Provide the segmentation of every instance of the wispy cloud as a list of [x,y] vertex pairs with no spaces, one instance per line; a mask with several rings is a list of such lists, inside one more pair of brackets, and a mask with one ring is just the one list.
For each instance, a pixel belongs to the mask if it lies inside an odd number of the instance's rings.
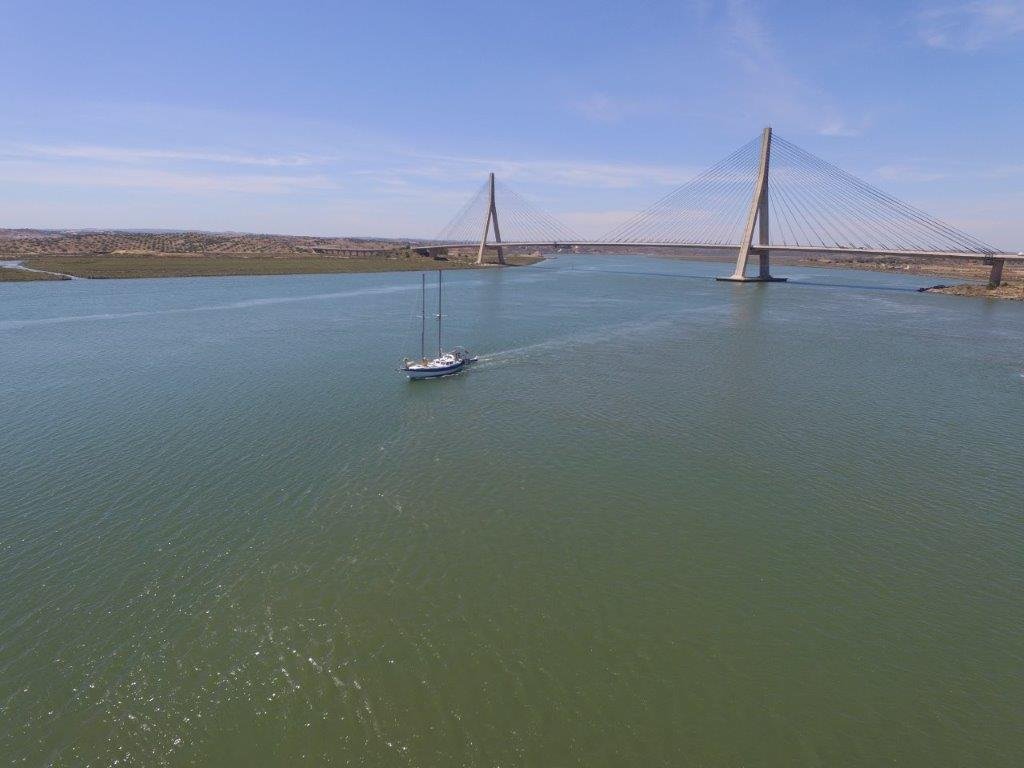
[[412,177],[450,181],[454,179],[482,179],[485,173],[492,170],[502,179],[538,184],[609,189],[624,189],[655,185],[662,186],[679,184],[695,175],[692,168],[635,164],[597,163],[568,160],[518,160],[503,158],[466,157],[424,154],[409,154],[409,161],[386,169],[361,170],[360,174],[376,178],[382,178],[398,176],[405,179]]
[[187,192],[226,192],[250,194],[287,194],[299,191],[326,190],[338,188],[336,183],[321,175],[302,176],[267,174],[208,174],[184,171],[173,171],[153,168],[115,167],[98,165],[68,166],[34,162],[18,162],[0,161],[0,182],[28,185],[67,186],[94,188],[152,189],[178,193]]
[[1024,163],[1010,163],[1006,164],[1001,164],[987,168],[982,175],[986,178],[997,179],[1024,177]]
[[903,164],[888,164],[875,169],[874,175],[887,181],[904,182],[926,182],[940,180],[948,177],[949,173],[932,169],[927,166],[922,166]]
[[616,122],[626,113],[621,104],[613,100],[604,93],[595,93],[583,99],[570,103],[571,108],[590,120],[600,122]]
[[[735,60],[748,79],[750,95],[746,101],[756,104],[766,114],[773,115],[823,136],[856,136],[861,134],[868,124],[867,120],[852,120],[845,116],[822,89],[794,73],[778,52],[785,50],[748,0],[729,0],[725,5],[725,49],[735,51]],[[769,89],[763,88],[766,82],[771,84]]]
[[176,193],[193,192],[223,192],[278,195],[304,191],[335,189],[338,185],[325,175],[322,168],[314,169],[323,159],[305,155],[264,155],[184,149],[137,148],[81,144],[47,145],[24,143],[0,143],[0,182],[39,185],[163,190]]
[[415,149],[374,147],[365,154],[377,156],[379,163],[369,168],[346,157],[323,153],[248,153],[233,151],[150,147],[142,148],[88,144],[44,144],[24,142],[4,142],[0,144],[0,182],[38,185],[161,190],[174,193],[224,192],[277,195],[314,191],[356,189],[361,197],[413,197],[437,201],[445,195],[461,196],[463,188],[481,181],[490,170],[503,180],[526,185],[615,190],[676,185],[693,176],[693,168],[568,160],[531,160],[424,153]]
[[939,158],[928,160],[919,158],[907,162],[882,165],[875,169],[874,175],[885,180],[911,183],[943,180],[966,181],[1015,179],[1024,178],[1024,164],[1013,163],[988,164],[973,162],[958,162],[943,158]]
[[1024,33],[1024,0],[976,0],[967,3],[934,7],[921,11],[916,17],[918,37],[927,46],[934,48],[964,51],[977,51],[994,45]]
[[130,164],[151,163],[155,161],[205,163],[229,165],[276,167],[294,167],[311,165],[322,159],[301,155],[267,156],[196,150],[159,149],[88,145],[60,145],[9,144],[0,146],[0,157],[15,158],[62,159],[88,160]]
[[852,124],[838,118],[834,118],[824,122],[818,127],[816,132],[820,135],[824,136],[839,137],[854,137],[862,135],[870,122],[866,119],[862,120],[859,124]]
[[617,122],[632,113],[638,111],[637,104],[612,97],[599,91],[581,99],[569,103],[570,108],[592,122],[599,122],[610,123]]
[[571,211],[559,213],[559,220],[583,235],[589,237],[598,237],[630,219],[636,215],[636,211],[628,210],[608,210],[604,211]]

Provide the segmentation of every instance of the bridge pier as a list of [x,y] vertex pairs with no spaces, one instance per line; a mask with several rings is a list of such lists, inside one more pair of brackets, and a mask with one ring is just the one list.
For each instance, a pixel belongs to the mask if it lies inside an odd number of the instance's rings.
[[485,219],[483,234],[480,243],[476,262],[477,266],[483,264],[484,254],[487,244],[488,232],[493,222],[494,235],[497,246],[498,263],[504,265],[506,263],[501,245],[501,238],[495,199],[495,175],[492,171],[489,175],[489,199],[488,210]]
[[733,275],[716,277],[716,281],[727,282],[786,282],[788,278],[780,277],[775,277],[770,274],[770,249],[762,249],[755,246],[748,249],[747,255],[757,253],[759,265],[758,275],[746,275],[745,271],[747,259],[743,258],[743,268],[737,267],[737,271]]
[[998,288],[1002,281],[1002,274],[1005,259],[1001,258],[986,259],[984,263],[991,264],[991,268],[987,287],[990,289]]
[[[769,207],[768,184],[772,133],[770,125],[763,130],[758,174],[746,224],[740,246],[734,272],[731,276],[715,278],[720,281],[735,282],[785,282],[786,278],[772,277],[770,273],[770,254]],[[757,276],[747,276],[746,271],[750,254],[757,254],[759,263],[759,270]],[[758,245],[753,244],[755,222],[758,229]]]

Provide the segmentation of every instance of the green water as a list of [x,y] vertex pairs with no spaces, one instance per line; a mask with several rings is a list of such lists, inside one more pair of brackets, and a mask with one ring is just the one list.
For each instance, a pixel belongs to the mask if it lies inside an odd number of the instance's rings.
[[1024,453],[1024,305],[915,293],[923,278],[791,267],[789,285],[741,286],[713,282],[729,266],[637,258],[561,257],[530,268],[448,274],[448,340],[479,351],[482,362],[461,376],[410,385],[394,368],[419,348],[419,275],[397,274],[69,282],[0,286],[0,764],[35,766],[681,766],[1011,766],[1024,755]]

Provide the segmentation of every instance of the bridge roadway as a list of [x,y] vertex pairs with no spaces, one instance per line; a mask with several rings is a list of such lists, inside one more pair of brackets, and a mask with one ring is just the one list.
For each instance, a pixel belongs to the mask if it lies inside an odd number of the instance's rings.
[[[925,258],[956,258],[986,261],[994,259],[1009,261],[1024,262],[1024,253],[987,253],[936,251],[904,251],[873,249],[777,245],[765,246],[753,245],[750,250],[755,253],[759,251],[809,253],[826,253],[879,256],[905,256]],[[676,243],[627,242],[567,241],[557,242],[487,242],[485,248],[562,247],[641,248],[673,248],[699,250],[737,250],[740,245],[721,245]],[[410,249],[418,251],[438,251],[456,248],[479,248],[480,243],[460,242],[456,243],[427,243],[409,245]]]
[[[1024,253],[932,251],[908,250],[903,251],[862,248],[820,247],[788,245],[751,245],[748,250],[751,254],[760,255],[767,264],[767,254],[774,252],[783,252],[817,254],[836,254],[878,256],[905,256],[919,258],[941,258],[977,260],[991,266],[988,284],[990,288],[998,287],[1002,281],[1003,267],[1006,261],[1024,263]],[[525,247],[539,248],[580,247],[621,248],[714,250],[739,251],[740,245],[715,245],[678,243],[570,241],[564,242],[487,242],[484,247],[491,249]],[[425,254],[456,248],[481,248],[479,243],[460,242],[456,243],[431,243],[410,245],[411,249]],[[761,280],[779,281],[785,278],[770,278],[765,270]],[[719,279],[747,281],[743,276]],[[757,277],[749,281],[758,281]]]

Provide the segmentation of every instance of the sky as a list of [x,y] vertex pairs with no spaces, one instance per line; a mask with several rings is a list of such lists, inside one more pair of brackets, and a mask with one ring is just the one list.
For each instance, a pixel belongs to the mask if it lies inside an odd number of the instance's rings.
[[324,235],[433,237],[493,170],[504,183],[586,236],[598,236],[754,137],[769,123],[779,135],[929,213],[1005,250],[1024,249],[1024,0],[888,2],[640,0],[610,3],[520,0],[502,3],[376,0],[372,2],[147,2],[5,0],[0,65],[0,227],[190,229]]

